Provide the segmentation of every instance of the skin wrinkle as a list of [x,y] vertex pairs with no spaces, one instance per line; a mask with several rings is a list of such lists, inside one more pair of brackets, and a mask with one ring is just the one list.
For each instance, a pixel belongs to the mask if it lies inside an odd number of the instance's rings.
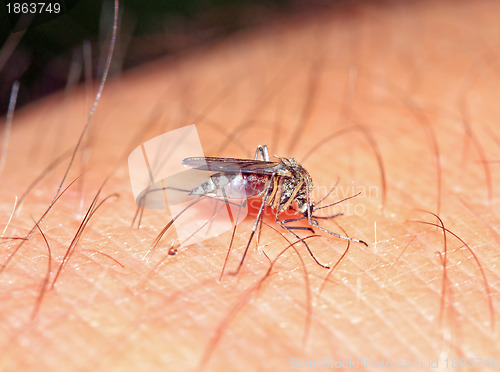
[[[381,320],[381,322],[385,324],[388,328],[389,329],[395,329],[395,327],[391,325],[389,321],[388,320],[384,318],[384,314],[378,306],[379,304],[374,305],[368,301],[362,298],[361,300],[365,304],[367,308],[371,310],[373,314]],[[405,343],[405,341],[402,335],[398,332],[394,332],[394,337],[400,341],[401,343],[400,345]],[[415,349],[411,343],[406,343],[410,352]],[[382,303],[387,303],[381,299],[380,299],[378,300]],[[419,353],[413,353],[414,356],[419,355],[421,354]],[[376,280],[372,281],[376,283]]]
[[[360,300],[380,318],[382,322],[385,322],[389,329],[395,329],[395,327],[390,325],[383,317],[383,313],[379,312],[381,311],[375,307],[368,301],[367,302],[363,296]],[[370,274],[368,269],[366,272],[372,280],[372,282],[380,287],[380,285],[377,281],[376,276]],[[401,338],[400,332],[394,332],[396,336],[403,344],[405,340]],[[418,327],[415,327],[415,324],[410,323],[409,325],[418,333]],[[407,342],[408,348],[410,351],[413,347],[411,342]],[[388,303],[386,301],[391,299],[382,300],[384,299],[379,299],[381,303]],[[414,353],[415,356],[421,353]],[[384,293],[386,297],[389,293]],[[355,295],[354,291],[351,292]],[[357,295],[356,298],[360,298]]]
[[[92,123],[89,168],[83,179],[83,189],[71,188],[41,224],[53,252],[52,277],[103,179],[118,166],[101,195],[120,194],[120,199],[107,202],[91,219],[53,291],[47,291],[33,325],[26,326],[46,271],[46,248],[39,234],[32,236],[0,276],[1,314],[0,368],[7,370],[60,369],[62,365],[74,370],[196,369],[213,333],[233,306],[242,307],[222,334],[207,363],[206,370],[287,370],[290,359],[349,358],[434,360],[441,354],[451,357],[485,357],[498,355],[498,331],[488,329],[489,311],[477,264],[449,234],[447,265],[448,286],[443,325],[438,323],[443,266],[435,252],[443,249],[440,229],[407,222],[422,217],[415,208],[436,211],[436,161],[418,116],[420,110],[436,138],[443,172],[441,213],[445,226],[465,240],[478,257],[490,285],[495,314],[498,319],[498,238],[495,234],[498,174],[495,163],[489,163],[493,198],[489,202],[484,160],[496,160],[495,108],[493,96],[499,80],[491,77],[499,60],[490,54],[497,44],[492,6],[496,3],[483,0],[475,3],[448,2],[377,6],[359,3],[338,13],[331,11],[281,22],[265,32],[242,33],[222,43],[135,70],[106,86]],[[269,153],[300,159],[312,149],[313,153],[303,164],[318,185],[330,186],[340,177],[339,188],[355,193],[360,186],[382,185],[374,153],[360,133],[335,139],[315,151],[314,146],[324,136],[359,124],[366,128],[379,150],[387,181],[386,204],[381,212],[381,195],[361,195],[345,203],[347,214],[332,221],[320,220],[321,225],[338,231],[336,222],[352,237],[364,239],[371,245],[366,249],[354,243],[319,297],[315,296],[328,272],[316,266],[303,247],[297,245],[308,270],[313,301],[310,332],[305,346],[301,338],[307,311],[302,274],[292,251],[278,261],[263,288],[239,304],[241,294],[263,276],[270,262],[253,245],[239,275],[219,277],[229,239],[227,234],[190,247],[164,259],[174,235],[168,231],[150,263],[141,260],[170,215],[146,210],[139,230],[129,228],[135,211],[126,168],[127,153],[148,138],[196,121],[207,156],[252,156],[257,144],[273,144]],[[67,122],[60,138],[66,152],[75,142],[86,117],[89,97],[82,88],[69,95],[63,110],[60,95],[16,112],[0,193],[1,208],[10,214],[13,202],[58,154],[54,154],[54,128]],[[14,216],[5,236],[20,235],[30,228],[30,217],[39,218],[56,189],[68,160],[63,160],[32,192]],[[336,262],[346,244],[326,235],[309,243],[321,262]],[[228,273],[237,266],[253,222],[249,219],[240,225],[228,265]],[[264,227],[259,245],[271,259],[286,245],[283,239]],[[79,177],[82,152],[78,153],[68,179]],[[3,261],[17,241],[2,241]],[[366,212],[358,216],[347,206],[364,205]],[[377,221],[377,247],[373,246],[373,221]],[[313,66],[320,60],[321,71],[315,77]],[[299,140],[291,138],[295,130],[303,134]],[[350,195],[334,194],[327,202]],[[416,233],[418,237],[399,255]]]
[[[362,301],[367,304],[370,309],[374,310],[374,314],[375,312],[378,316],[382,315],[377,311],[376,312],[374,306],[370,306],[370,302],[368,302],[363,299]],[[372,276],[370,275],[375,283],[377,283],[376,276]],[[438,289],[435,289],[434,292],[435,293],[438,295],[440,295],[440,293]],[[411,273],[418,273],[418,271],[420,270],[416,269]],[[425,280],[422,280],[419,278],[422,284],[426,282]],[[371,270],[366,270],[366,273],[369,273],[370,271]],[[418,276],[416,275],[414,276],[418,278]],[[354,261],[353,263],[355,264],[356,262]],[[414,308],[418,309],[418,307],[416,307]],[[414,355],[419,355],[418,353]],[[393,328],[395,327],[391,327],[389,328]],[[395,333],[398,334],[399,336],[399,333]],[[382,320],[384,319],[382,318],[381,318]]]

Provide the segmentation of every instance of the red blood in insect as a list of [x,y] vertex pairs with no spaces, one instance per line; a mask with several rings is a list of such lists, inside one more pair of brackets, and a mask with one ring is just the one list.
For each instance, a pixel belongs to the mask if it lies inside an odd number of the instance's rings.
[[260,194],[267,189],[270,177],[266,175],[248,174],[243,174],[244,184],[246,196],[249,197]]

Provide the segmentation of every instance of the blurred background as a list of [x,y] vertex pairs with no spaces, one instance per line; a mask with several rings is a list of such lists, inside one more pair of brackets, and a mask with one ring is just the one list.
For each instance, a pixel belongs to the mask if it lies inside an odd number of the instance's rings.
[[[19,80],[20,86],[16,109],[53,92],[99,76],[105,58],[112,26],[114,0],[61,0],[62,12],[58,15],[42,14],[30,19],[22,19],[9,8],[16,1],[1,1],[0,22],[0,115],[4,115],[7,111],[12,84]],[[116,74],[150,60],[167,55],[175,55],[201,45],[207,46],[241,30],[263,26],[277,19],[299,12],[311,12],[326,7],[337,6],[346,1],[340,0],[199,0],[182,1],[161,0],[120,0],[119,34],[111,74]]]

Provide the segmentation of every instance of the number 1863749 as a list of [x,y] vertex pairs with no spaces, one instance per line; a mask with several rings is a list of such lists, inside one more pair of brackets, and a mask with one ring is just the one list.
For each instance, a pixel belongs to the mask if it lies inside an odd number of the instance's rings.
[[56,13],[56,14],[61,12],[61,4],[57,2],[9,2],[6,4],[7,12],[10,14],[33,14],[52,13]]

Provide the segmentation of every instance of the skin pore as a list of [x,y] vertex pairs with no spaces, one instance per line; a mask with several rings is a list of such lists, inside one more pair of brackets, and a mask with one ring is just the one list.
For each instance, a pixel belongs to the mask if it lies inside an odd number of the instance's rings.
[[[365,363],[422,363],[424,370],[434,361],[442,368],[466,367],[459,358],[492,358],[499,355],[498,316],[498,197],[500,132],[498,128],[498,4],[492,1],[428,2],[413,4],[357,4],[290,19],[178,57],[157,62],[109,80],[62,189],[75,180],[36,227],[54,197],[87,118],[93,98],[84,88],[62,93],[14,113],[0,189],[1,227],[3,231],[17,198],[17,209],[2,239],[0,286],[1,368],[5,370],[199,370],[284,370],[309,360],[347,361],[363,358]],[[271,154],[294,158],[312,174],[320,198],[340,180],[328,203],[362,192],[358,196],[326,210],[324,215],[344,212],[345,216],[318,222],[327,229],[368,242],[368,248],[355,242],[333,272],[317,266],[300,243],[280,254],[294,239],[266,216],[257,247],[254,242],[239,274],[219,278],[231,236],[230,232],[167,255],[176,235],[167,232],[150,261],[142,259],[171,217],[166,211],[144,211],[140,229],[130,227],[137,209],[131,193],[127,165],[128,153],[145,141],[175,128],[196,122],[205,155],[251,158],[258,144],[267,144]],[[346,249],[347,242],[317,231],[307,242],[317,259],[333,267]],[[254,222],[250,216],[238,228],[226,270],[236,269]],[[42,173],[44,177],[22,201],[23,192]],[[25,236],[34,229],[27,241],[8,238]]]

